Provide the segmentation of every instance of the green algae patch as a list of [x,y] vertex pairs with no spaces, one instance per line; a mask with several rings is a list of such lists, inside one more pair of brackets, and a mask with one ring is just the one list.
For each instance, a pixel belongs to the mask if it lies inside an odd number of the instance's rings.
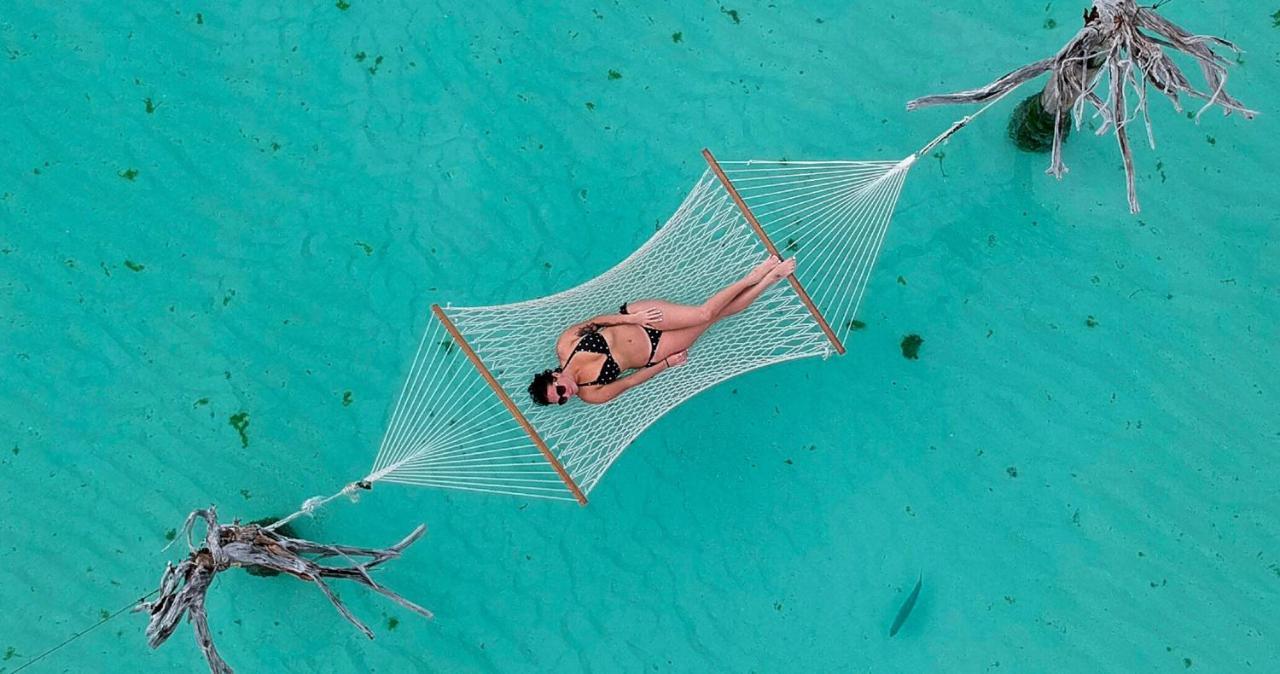
[[738,10],[734,9],[728,9],[721,5],[720,11],[727,16],[732,20],[734,24],[740,24],[740,16]]
[[201,12],[197,12],[195,15],[196,25],[204,25],[204,18]]
[[[1044,110],[1041,100],[1041,94],[1038,92],[1026,98],[1017,105],[1011,115],[1007,132],[1009,137],[1019,149],[1029,152],[1040,153],[1048,152],[1052,149],[1055,123],[1054,115]],[[1061,120],[1063,142],[1068,139],[1071,129],[1071,115],[1063,115]]]
[[860,330],[866,328],[866,323],[862,321],[856,319],[852,319],[848,321],[847,326],[849,330]]
[[918,359],[919,350],[924,340],[917,334],[912,333],[903,337],[900,345],[902,353],[905,358],[913,360]]
[[175,540],[177,535],[177,530],[172,528],[165,532],[164,536],[165,540],[171,542]]
[[19,446],[18,445],[14,445],[11,449],[11,453],[15,456],[19,455],[21,450]]
[[229,423],[238,433],[242,443],[242,447],[247,448],[249,444],[249,440],[247,434],[247,429],[250,423],[249,416],[247,412],[242,411],[230,416]]
[[344,392],[342,398],[342,406],[347,407],[351,405],[354,399],[352,391],[348,390]]
[[5,650],[2,660],[7,661],[19,655],[15,647],[9,646]]
[[334,3],[336,8],[341,11],[347,11],[352,5],[344,0],[338,0]]
[[145,269],[145,266],[139,263],[127,259],[123,262],[125,266],[132,271],[136,272],[140,272]]
[[618,71],[614,69],[610,69],[607,75],[609,80],[617,80],[622,78],[622,74]]
[[243,567],[246,572],[250,575],[258,577],[269,577],[278,576],[281,572],[261,566],[251,565]]
[[1018,478],[1018,471],[1016,466],[1009,466],[1006,470],[1006,472],[1010,478]]
[[157,106],[150,97],[149,97],[144,100],[145,106],[145,110],[147,114],[152,114],[156,111]]
[[118,176],[126,180],[130,181],[134,181],[139,174],[138,170],[131,168],[123,171],[118,172]]
[[1095,317],[1091,315],[1088,315],[1085,323],[1088,328],[1093,328],[1099,325],[1099,323]]
[[196,408],[207,405],[209,402],[209,398],[200,398],[193,404],[193,408]]
[[399,626],[400,622],[396,617],[392,616],[388,618],[386,623],[388,631],[393,631]]
[[371,256],[374,252],[374,248],[370,245],[364,242],[360,241],[356,241],[355,245],[361,248],[367,256]]
[[671,37],[673,43],[678,43],[682,42],[683,38],[683,32],[674,32]]
[[441,341],[440,344],[441,349],[446,353],[450,353],[453,351],[455,344],[451,338],[446,338]]

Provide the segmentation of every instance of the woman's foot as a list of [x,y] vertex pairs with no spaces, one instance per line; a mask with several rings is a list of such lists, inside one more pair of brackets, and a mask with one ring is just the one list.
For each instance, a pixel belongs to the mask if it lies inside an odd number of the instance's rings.
[[775,255],[770,255],[768,258],[756,266],[745,278],[749,285],[753,285],[761,280],[782,261]]
[[[795,258],[774,263],[760,280],[742,292],[716,316],[717,320],[736,314],[746,309],[770,287],[778,281],[794,272],[796,265]],[[771,257],[771,260],[778,260]]]
[[766,277],[767,282],[773,283],[794,273],[796,266],[796,260],[794,257],[773,266],[769,271]]

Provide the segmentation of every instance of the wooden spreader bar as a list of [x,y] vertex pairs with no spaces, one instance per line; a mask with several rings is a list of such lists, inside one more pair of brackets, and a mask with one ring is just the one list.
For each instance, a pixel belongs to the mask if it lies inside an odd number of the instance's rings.
[[[771,254],[783,259],[781,254],[762,227],[743,199],[709,150],[704,148],[701,154],[741,211],[749,224]],[[788,276],[788,281],[803,303],[813,316],[821,329],[830,341],[838,354],[844,355],[845,348],[811,299],[807,292],[794,274]]]
[[588,501],[585,495],[524,415],[520,411],[486,366],[438,304],[432,304],[432,312],[449,333],[517,422],[530,437],[535,445],[556,472],[579,503],[583,506],[587,505]]

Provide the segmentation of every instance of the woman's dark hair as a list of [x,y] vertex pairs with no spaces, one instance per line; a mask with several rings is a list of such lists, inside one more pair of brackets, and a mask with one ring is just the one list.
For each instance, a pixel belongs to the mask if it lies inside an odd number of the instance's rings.
[[550,405],[551,401],[547,397],[547,389],[554,381],[554,370],[548,369],[534,375],[532,382],[529,387],[528,391],[535,404],[543,406]]

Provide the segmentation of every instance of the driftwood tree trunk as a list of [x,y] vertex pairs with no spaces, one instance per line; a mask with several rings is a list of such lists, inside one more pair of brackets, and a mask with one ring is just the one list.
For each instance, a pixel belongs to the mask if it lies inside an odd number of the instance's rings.
[[1031,95],[1019,103],[1012,112],[1007,134],[1017,147],[1025,151],[1043,153],[1053,150],[1068,138],[1072,128],[1072,107],[1082,94],[1093,87],[1106,61],[1098,54],[1106,32],[1099,29],[1100,14],[1095,6],[1084,14],[1084,28],[1068,46],[1073,55],[1067,60],[1077,62],[1080,68],[1070,68],[1067,77],[1051,77],[1039,93]]
[[[405,608],[428,618],[432,617],[430,612],[375,582],[368,571],[396,557],[425,533],[425,527],[421,525],[396,545],[383,549],[324,544],[284,535],[258,525],[218,524],[215,508],[191,512],[182,528],[191,554],[176,565],[169,564],[162,577],[157,600],[142,603],[135,610],[149,612],[150,618],[146,631],[149,645],[154,648],[165,642],[176,630],[185,614],[192,624],[197,641],[208,662],[212,674],[234,674],[214,646],[205,611],[205,598],[216,574],[233,567],[243,567],[288,574],[301,580],[314,583],[341,614],[370,639],[374,636],[371,630],[351,613],[326,583],[326,579],[342,579],[354,581],[384,595]],[[201,519],[206,527],[203,545],[197,549],[192,539],[192,528]],[[352,563],[347,566],[326,566],[318,562],[337,557]],[[357,564],[356,558],[367,558]]]
[[[1041,91],[1026,98],[1015,107],[1011,114],[1008,129],[1008,137],[1020,149],[1028,152],[1043,153],[1054,150],[1055,142],[1059,145],[1068,139],[1073,126],[1071,106],[1072,101],[1064,97],[1055,80],[1051,79]],[[1095,58],[1088,61],[1088,66],[1083,73],[1082,79],[1090,84],[1095,81],[1103,65],[1100,59]]]
[[[1060,148],[1073,122],[1079,126],[1087,106],[1101,121],[1097,134],[1113,133],[1124,163],[1128,201],[1132,212],[1138,212],[1136,176],[1128,130],[1133,123],[1145,124],[1148,143],[1154,148],[1147,93],[1151,87],[1168,97],[1178,111],[1180,93],[1206,101],[1202,111],[1217,105],[1227,114],[1238,112],[1250,119],[1255,113],[1225,91],[1228,61],[1213,50],[1216,46],[1238,52],[1238,47],[1223,38],[1193,34],[1158,15],[1153,7],[1139,6],[1135,0],[1093,0],[1082,29],[1053,56],[1018,68],[983,87],[947,94],[926,96],[907,103],[908,110],[938,104],[979,103],[998,98],[1040,75],[1049,72],[1049,79],[1041,93],[1021,103],[1009,130],[1021,147],[1042,151],[1050,135],[1052,158],[1047,172],[1060,179],[1067,171]],[[1179,51],[1197,60],[1208,89],[1196,89],[1165,51]],[[1098,92],[1104,71],[1109,82],[1101,96]]]

